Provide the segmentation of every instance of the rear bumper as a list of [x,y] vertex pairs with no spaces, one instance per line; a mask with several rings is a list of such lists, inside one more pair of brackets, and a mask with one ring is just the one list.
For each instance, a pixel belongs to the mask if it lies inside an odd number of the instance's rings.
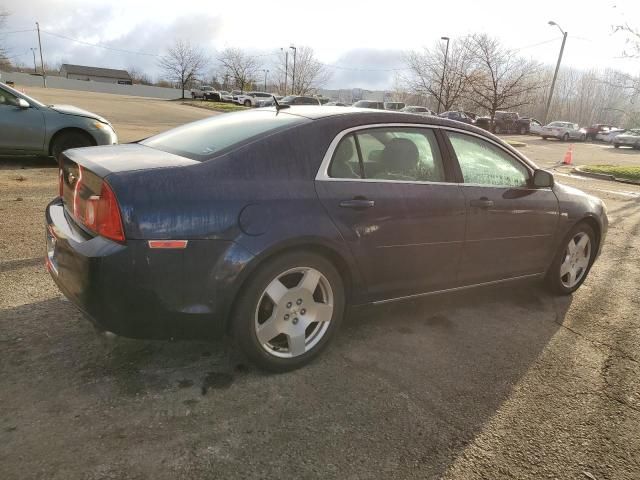
[[236,288],[241,267],[253,257],[235,242],[218,240],[193,240],[182,250],[151,250],[145,240],[129,240],[123,245],[98,236],[92,237],[78,227],[67,215],[59,198],[49,204],[46,210],[47,267],[53,279],[63,294],[81,310],[98,329],[133,338],[213,338],[221,336],[226,330],[226,321]]

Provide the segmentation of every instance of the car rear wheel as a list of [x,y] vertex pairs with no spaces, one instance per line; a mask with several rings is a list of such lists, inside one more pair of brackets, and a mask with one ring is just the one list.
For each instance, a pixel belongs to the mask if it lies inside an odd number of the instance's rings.
[[251,107],[251,101],[249,100],[245,100],[244,102],[244,106],[247,107]]
[[563,138],[561,138],[563,142],[565,142],[569,140],[569,135],[570,134],[566,133],[561,137]]
[[544,136],[542,136],[542,140],[547,140],[548,137]]
[[521,126],[520,129],[519,133],[522,135],[526,135],[528,133],[526,128],[525,126]]
[[560,294],[567,295],[577,290],[586,278],[595,257],[597,249],[596,236],[591,226],[586,223],[578,223],[565,238],[546,276],[546,283],[553,292]]
[[52,142],[50,150],[52,155],[56,161],[59,161],[59,157],[62,152],[68,149],[73,148],[86,147],[94,145],[95,143],[89,135],[80,131],[69,131],[67,132],[63,132],[55,136]]
[[613,144],[614,148],[616,148],[616,149],[620,147],[620,145],[616,143]]
[[244,288],[234,313],[232,327],[235,342],[251,361],[261,368],[277,372],[289,371],[305,365],[319,354],[336,332],[342,320],[345,304],[344,284],[339,273],[332,263],[322,256],[311,252],[297,251],[276,257],[258,269]]

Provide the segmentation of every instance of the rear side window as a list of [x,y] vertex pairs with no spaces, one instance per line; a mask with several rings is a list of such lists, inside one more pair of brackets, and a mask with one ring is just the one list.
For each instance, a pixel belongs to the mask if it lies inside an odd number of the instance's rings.
[[523,187],[528,185],[529,173],[526,167],[503,150],[489,142],[474,136],[452,132],[447,132],[448,136],[456,154],[465,184],[471,184],[506,187]]
[[359,147],[362,161],[363,178],[379,180],[445,182],[445,174],[442,161],[435,136],[432,130],[428,129],[393,127],[395,128],[381,128],[359,131],[344,138],[335,150],[329,171],[329,175],[334,178],[361,178],[358,164],[359,160],[356,142]]
[[244,142],[301,124],[311,121],[299,116],[263,111],[227,113],[179,127],[149,138],[139,143],[149,147],[199,161],[207,160]]

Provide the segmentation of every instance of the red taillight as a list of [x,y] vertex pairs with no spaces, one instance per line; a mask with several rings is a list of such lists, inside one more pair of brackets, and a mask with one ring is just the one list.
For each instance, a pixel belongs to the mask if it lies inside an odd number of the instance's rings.
[[118,204],[114,193],[109,185],[106,181],[102,181],[100,195],[91,195],[82,205],[77,199],[79,196],[78,192],[82,189],[82,169],[80,169],[80,176],[74,190],[74,216],[88,228],[99,235],[118,242],[123,242],[125,238]]

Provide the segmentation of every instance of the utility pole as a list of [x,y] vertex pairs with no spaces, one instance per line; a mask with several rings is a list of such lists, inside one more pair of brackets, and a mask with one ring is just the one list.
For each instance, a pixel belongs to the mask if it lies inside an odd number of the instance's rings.
[[559,55],[550,90],[548,97],[546,106],[544,114],[543,124],[547,125],[546,124],[552,98],[557,77],[560,66],[567,37],[567,33],[554,21],[549,21],[548,24],[552,26],[556,26],[563,34],[563,38]]
[[287,94],[288,64],[288,49],[286,50],[283,48],[280,49],[285,53],[285,70],[284,89],[284,96],[288,95]]
[[43,55],[41,43],[41,39],[39,23],[37,22],[36,22],[38,38],[40,56],[42,72],[43,80],[43,85],[45,89],[47,87],[46,82],[46,73],[44,68]]
[[292,83],[292,94],[296,95],[295,94],[295,82],[296,62],[297,48],[293,45],[292,45],[288,48],[293,49],[293,62]]
[[264,75],[264,92],[266,92],[267,88],[267,75],[269,72],[269,70],[267,69],[263,69]]
[[442,96],[443,84],[444,82],[447,63],[448,53],[450,38],[448,37],[441,37],[441,40],[446,40],[446,47],[443,67],[441,80],[440,85],[438,103],[437,113],[439,114],[442,106]]
[[34,73],[38,74],[37,73],[37,66],[36,61],[35,52],[37,49],[38,48],[31,47],[30,50],[31,50],[33,55],[34,69]]

